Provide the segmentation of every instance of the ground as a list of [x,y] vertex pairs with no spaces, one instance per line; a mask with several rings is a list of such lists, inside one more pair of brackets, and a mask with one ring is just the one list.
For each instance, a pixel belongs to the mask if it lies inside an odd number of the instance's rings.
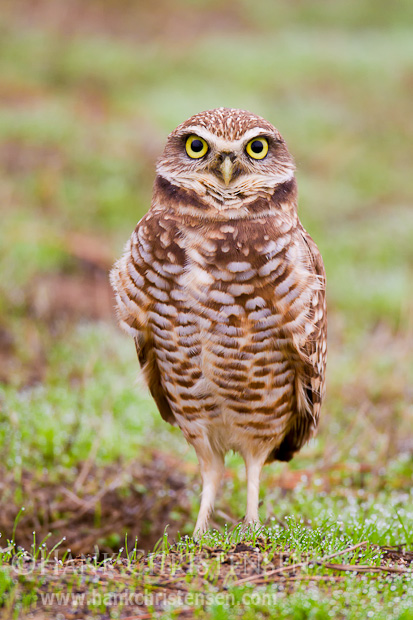
[[[413,415],[413,178],[411,174],[413,55],[413,5],[407,0],[396,3],[350,0],[302,2],[192,2],[72,1],[4,1],[0,18],[0,264],[0,616],[6,618],[141,618],[158,617],[247,618],[413,618],[411,570],[413,547],[413,437],[411,431]],[[197,546],[190,538],[199,503],[200,482],[196,458],[178,430],[164,424],[146,390],[138,382],[134,346],[116,327],[107,273],[136,223],[149,207],[155,162],[169,131],[194,112],[220,105],[250,109],[278,126],[297,162],[300,218],[320,247],[327,268],[329,324],[328,385],[319,434],[290,464],[276,464],[265,468],[261,487],[263,531],[242,535],[237,527],[245,511],[245,476],[241,459],[231,454],[210,532]]]

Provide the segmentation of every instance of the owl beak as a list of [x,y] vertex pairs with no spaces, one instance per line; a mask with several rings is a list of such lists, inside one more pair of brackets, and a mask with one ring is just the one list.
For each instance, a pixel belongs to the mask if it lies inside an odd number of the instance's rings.
[[234,169],[234,165],[229,156],[226,156],[220,166],[220,169],[225,185],[228,186],[232,178]]

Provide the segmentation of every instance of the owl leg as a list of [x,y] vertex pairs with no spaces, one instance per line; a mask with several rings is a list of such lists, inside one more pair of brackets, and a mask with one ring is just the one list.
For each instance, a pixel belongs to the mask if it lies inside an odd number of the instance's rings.
[[208,524],[210,515],[213,510],[217,489],[223,476],[224,466],[224,456],[219,454],[211,454],[207,459],[198,453],[198,457],[200,465],[203,484],[201,503],[199,512],[194,532],[194,537],[198,538],[202,536],[208,528]]
[[254,456],[246,456],[245,459],[247,478],[247,506],[246,515],[244,521],[245,526],[253,524],[260,524],[259,513],[258,515],[259,495],[260,475],[265,459],[265,458]]

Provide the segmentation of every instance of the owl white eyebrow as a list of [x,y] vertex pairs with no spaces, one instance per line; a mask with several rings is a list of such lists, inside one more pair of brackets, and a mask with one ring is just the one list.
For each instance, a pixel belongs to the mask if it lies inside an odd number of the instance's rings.
[[244,148],[245,144],[255,137],[264,135],[268,135],[268,130],[260,127],[255,127],[247,131],[243,136],[243,137],[237,140],[227,140],[216,135],[205,128],[198,126],[192,126],[185,128],[185,134],[194,134],[204,139],[209,144],[213,144],[220,151],[235,151]]

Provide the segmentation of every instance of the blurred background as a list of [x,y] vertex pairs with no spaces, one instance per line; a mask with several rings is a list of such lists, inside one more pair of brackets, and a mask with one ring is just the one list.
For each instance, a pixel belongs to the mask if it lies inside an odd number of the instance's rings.
[[[138,369],[133,343],[116,327],[107,273],[136,224],[149,207],[156,162],[170,130],[197,111],[220,106],[245,108],[265,117],[280,130],[297,162],[300,218],[323,253],[328,279],[329,339],[328,387],[319,434],[291,464],[267,467],[263,480],[264,514],[292,512],[297,487],[331,494],[340,485],[352,492],[411,488],[413,465],[413,157],[413,3],[409,0],[390,3],[384,0],[256,0],[174,0],[87,0],[2,0],[0,20],[0,532],[9,536],[20,507],[27,508],[15,535],[22,544],[30,544],[33,529],[56,540],[65,534],[73,551],[86,552],[97,543],[104,549],[117,548],[127,531],[148,547],[158,538],[169,518],[172,532],[190,532],[200,493],[196,459],[178,430],[165,425],[146,391],[135,381]],[[216,516],[217,525],[240,519],[246,492],[240,458],[232,456]]]

